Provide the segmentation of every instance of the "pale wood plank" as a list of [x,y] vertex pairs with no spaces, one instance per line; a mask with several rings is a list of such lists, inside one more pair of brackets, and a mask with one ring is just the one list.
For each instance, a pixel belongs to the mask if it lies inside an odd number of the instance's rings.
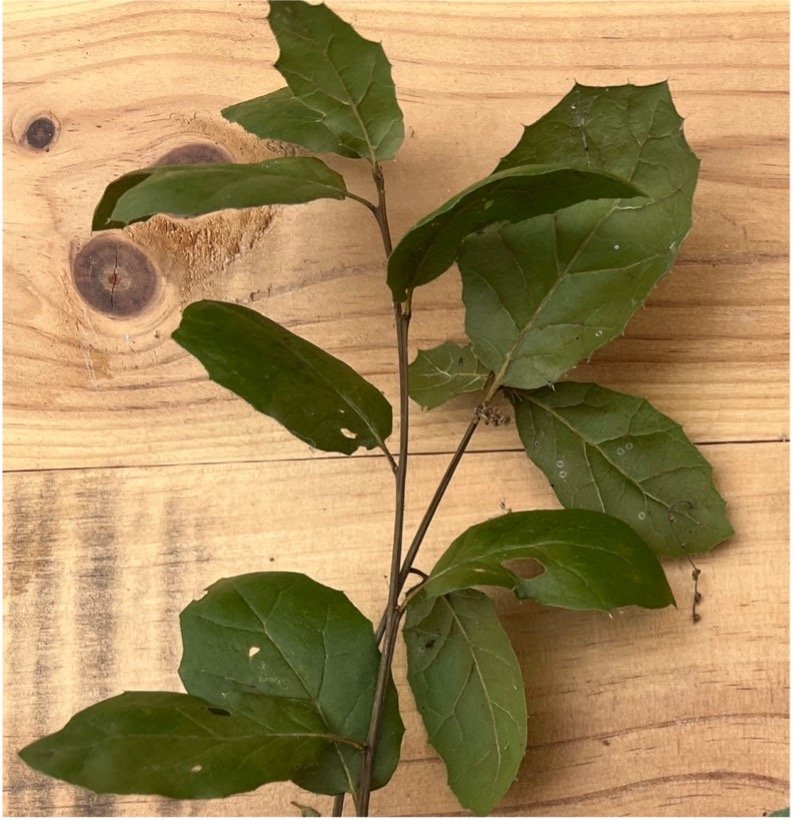
[[[163,299],[136,320],[109,320],[84,307],[70,280],[70,257],[88,239],[91,209],[108,180],[195,138],[216,140],[241,160],[270,156],[280,148],[260,146],[218,117],[221,106],[280,86],[271,64],[277,51],[264,23],[262,3],[191,0],[172,8],[156,2],[96,2],[6,3],[4,155],[6,169],[5,220],[6,465],[12,469],[215,462],[308,457],[305,446],[206,382],[201,368],[168,339],[184,303],[201,296],[246,301],[347,360],[394,398],[396,391],[391,315],[375,228],[356,203],[328,203],[210,218],[185,226],[159,220],[126,231],[148,253],[163,275]],[[694,229],[673,272],[632,323],[626,336],[598,354],[575,375],[642,394],[682,422],[697,441],[770,440],[785,434],[787,422],[787,90],[787,13],[783,2],[700,2],[653,3],[336,3],[367,36],[382,39],[392,62],[409,134],[398,161],[387,169],[395,231],[399,233],[453,192],[488,171],[520,135],[520,124],[541,115],[572,83],[647,82],[669,78],[691,142],[703,162]],[[418,294],[413,344],[427,347],[463,330],[457,275],[452,272]],[[414,447],[421,452],[448,452],[470,408],[464,400],[439,413],[416,416]],[[54,114],[62,129],[50,152],[36,154],[18,142],[30,120],[43,111]],[[357,191],[370,190],[362,168],[337,161]],[[513,433],[497,430],[483,447],[514,447]]]
[[[5,482],[6,685],[6,812],[13,815],[129,814],[292,815],[300,791],[283,785],[223,801],[191,804],[144,798],[99,798],[35,775],[17,762],[13,752],[36,735],[60,727],[76,709],[125,689],[178,688],[178,611],[215,578],[264,568],[301,571],[346,592],[369,617],[377,618],[384,599],[392,499],[390,474],[383,459],[272,463],[9,473]],[[530,712],[530,750],[517,783],[504,800],[503,812],[518,815],[757,815],[787,803],[788,748],[787,525],[785,516],[788,445],[771,444],[705,446],[738,534],[731,543],[702,560],[703,620],[693,626],[686,606],[692,589],[688,564],[668,562],[666,568],[681,608],[652,612],[627,610],[610,619],[602,614],[574,613],[515,603],[508,594],[496,597],[524,669]],[[427,568],[453,537],[469,525],[503,510],[554,506],[550,489],[521,453],[467,455],[430,532],[420,565]],[[442,770],[427,744],[404,681],[404,657],[398,656],[395,668],[408,729],[403,748],[404,764],[391,784],[373,798],[377,814],[441,814],[457,812]],[[414,457],[407,525],[413,529],[447,459],[443,455]]]
[[[221,106],[280,86],[261,2],[188,1],[171,8],[154,2],[20,0],[5,3],[5,214],[6,467],[30,471],[9,475],[6,487],[6,811],[12,814],[293,814],[297,789],[275,786],[246,797],[191,805],[131,797],[107,799],[38,779],[15,762],[14,750],[86,704],[124,688],[178,686],[178,610],[210,580],[260,566],[301,569],[345,591],[373,618],[382,605],[392,487],[380,459],[319,459],[272,424],[205,382],[200,368],[166,340],[183,303],[199,296],[245,300],[349,361],[395,397],[391,320],[375,232],[351,204],[264,211],[179,226],[160,220],[127,232],[153,258],[165,278],[163,300],[137,321],[110,321],[83,308],[69,279],[70,257],[87,238],[92,207],[107,180],[194,138],[216,140],[241,160],[271,156],[283,147],[257,145],[218,118]],[[787,427],[787,9],[782,2],[583,3],[335,3],[365,34],[385,41],[410,130],[399,161],[387,170],[396,231],[493,166],[496,158],[576,80],[593,83],[670,80],[691,142],[703,161],[694,228],[675,269],[620,339],[575,375],[648,396],[701,443],[779,438]],[[530,755],[502,810],[515,815],[759,814],[787,803],[786,445],[709,446],[739,537],[704,563],[704,622],[692,628],[684,611],[604,618],[518,607],[502,595],[498,601],[525,668],[533,718]],[[501,508],[552,504],[551,496],[520,454],[491,452],[516,445],[509,428],[482,431],[432,532],[426,562],[465,526]],[[402,682],[404,661],[398,657],[398,676],[408,712],[404,767],[372,806],[377,813],[454,813],[441,766],[432,758]],[[414,344],[431,345],[463,329],[455,274],[449,274],[420,293]],[[463,399],[438,413],[414,415],[417,452],[450,451],[471,409]],[[62,127],[52,151],[37,156],[19,144],[20,132],[39,112],[52,112]],[[441,455],[414,458],[409,526],[444,466]],[[198,466],[144,469],[42,471],[46,468],[169,464]],[[337,164],[363,193],[369,183],[352,162]],[[687,597],[686,566],[669,570],[678,597]]]

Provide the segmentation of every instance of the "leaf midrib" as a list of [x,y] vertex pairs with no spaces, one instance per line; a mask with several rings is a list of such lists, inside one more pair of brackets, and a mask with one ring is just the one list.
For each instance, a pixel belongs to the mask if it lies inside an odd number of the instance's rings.
[[[646,490],[639,481],[625,473],[621,468],[607,453],[600,445],[587,437],[553,409],[528,393],[522,393],[520,398],[536,405],[564,426],[583,442],[584,446],[592,448],[612,467],[642,494],[643,498],[655,502],[667,511],[671,508],[669,504]],[[588,465],[593,483],[598,487],[596,480],[588,459]],[[687,518],[698,524],[695,519],[687,514]]]
[[[363,423],[372,436],[379,447],[385,450],[385,441],[358,403],[352,398],[337,384],[324,375],[312,362],[308,360],[291,345],[283,340],[275,338],[271,332],[269,336],[271,341],[289,355],[293,356],[308,367],[320,380],[324,385],[331,388],[331,393],[339,396],[344,402]],[[261,326],[256,318],[250,316],[246,313],[225,310],[224,313],[235,318],[242,318],[254,328],[257,332],[261,331]],[[377,389],[353,371],[353,373],[379,394]],[[334,364],[338,363],[347,368],[351,368],[347,364],[334,358]],[[303,342],[309,343],[286,329],[282,329]],[[283,328],[271,320],[267,320],[278,327]],[[240,377],[239,371],[233,370]]]
[[[303,678],[268,631],[265,622],[240,588],[236,586],[234,588],[245,604],[258,620],[262,626],[262,631],[275,649],[303,687],[309,701],[314,705],[326,727],[331,726],[318,699],[314,698]],[[357,801],[357,789],[338,743],[334,742],[333,746],[347,779],[351,794],[355,804]],[[323,646],[325,650],[325,643],[323,639]]]
[[[472,659],[472,663],[486,698],[497,757],[497,773],[501,767],[502,757],[502,752],[499,743],[499,734],[496,721],[495,712],[491,700],[488,696],[489,691],[485,683],[478,659],[474,651],[473,644],[469,636],[451,604],[446,596],[442,596],[441,599],[449,609],[452,617],[459,630],[466,640],[465,645],[469,651]],[[491,784],[491,790],[493,790],[497,780],[495,777]]]
[[[319,42],[308,37],[298,32],[294,28],[289,31],[297,38],[303,40],[313,46],[320,49],[337,78],[348,99],[348,103],[343,100],[336,100],[351,109],[354,115],[357,120],[368,149],[369,155],[369,162],[374,167],[377,162],[375,155],[375,149],[370,139],[368,130],[358,110],[358,103],[354,101],[353,97],[351,93],[330,56],[328,49],[337,34],[331,34],[325,47],[320,46]],[[316,82],[290,69],[290,72],[302,77],[305,80],[309,82],[325,95],[330,96],[318,86]],[[299,96],[293,92],[293,95],[309,108],[315,110]],[[373,79],[376,68],[374,61],[373,63]],[[338,139],[342,140],[339,135],[335,135]],[[372,81],[370,80],[370,88]]]
[[[611,207],[605,212],[591,231],[582,241],[573,255],[564,268],[559,270],[551,286],[544,297],[540,301],[532,315],[519,331],[519,333],[510,349],[506,352],[503,363],[493,382],[493,392],[501,385],[515,357],[516,353],[523,344],[528,335],[533,331],[538,317],[570,271],[573,265],[609,216],[613,214],[620,200],[615,200]],[[481,275],[477,274],[480,279],[490,284]],[[555,257],[556,255],[556,234],[555,236]],[[508,308],[508,312],[512,318],[512,312]],[[513,252],[505,242],[506,247]]]

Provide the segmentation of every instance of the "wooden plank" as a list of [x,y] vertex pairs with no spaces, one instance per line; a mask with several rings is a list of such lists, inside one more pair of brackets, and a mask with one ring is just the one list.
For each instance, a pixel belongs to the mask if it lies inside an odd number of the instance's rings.
[[[281,86],[261,1],[184,0],[171,8],[149,0],[8,0],[4,4],[5,314],[6,495],[5,540],[5,809],[11,815],[293,815],[290,800],[313,800],[286,784],[220,802],[179,803],[140,797],[100,797],[41,778],[18,763],[14,752],[33,737],[58,727],[79,707],[127,688],[178,688],[178,611],[216,577],[265,568],[301,570],[345,591],[373,619],[383,605],[392,489],[382,458],[322,458],[206,381],[201,368],[167,339],[185,303],[206,296],[249,303],[347,360],[395,398],[393,331],[376,231],[354,202],[213,216],[190,224],[158,219],[122,233],[150,258],[159,276],[159,297],[136,319],[111,319],[85,306],[71,281],[73,258],[88,241],[91,209],[108,180],[192,141],[215,142],[241,161],[284,154],[284,145],[256,143],[217,115],[222,106]],[[783,2],[689,0],[532,3],[338,2],[332,6],[387,48],[409,134],[398,161],[386,169],[396,234],[455,191],[487,172],[520,135],[520,124],[541,115],[576,81],[597,84],[670,80],[692,146],[703,160],[692,233],[674,270],[619,339],[574,374],[648,397],[700,442],[737,443],[706,446],[738,534],[728,547],[703,560],[703,621],[694,627],[687,617],[688,565],[667,565],[681,610],[601,616],[565,613],[496,598],[525,670],[530,708],[530,753],[500,811],[510,815],[757,815],[788,803],[787,445],[778,441],[787,429],[788,204],[788,14]],[[481,430],[428,537],[425,565],[463,528],[503,509],[554,505],[548,489],[516,448],[514,429]],[[403,764],[392,783],[372,800],[377,814],[458,813],[404,684],[404,658],[398,655],[397,674],[408,727]],[[462,398],[441,411],[413,416],[413,459],[407,525],[413,528],[472,409]],[[418,293],[412,344],[426,347],[463,331],[457,275],[452,272]],[[60,130],[49,152],[35,152],[23,143],[27,126],[40,114],[52,115]],[[356,163],[337,161],[356,192],[367,193],[371,184]]]
[[[312,798],[284,784],[223,801],[188,803],[138,797],[98,797],[39,776],[16,761],[14,751],[37,735],[59,728],[75,710],[125,689],[178,689],[178,611],[216,578],[264,568],[304,572],[347,593],[370,618],[377,618],[384,599],[391,512],[391,476],[384,459],[345,460],[9,473],[6,478],[5,577],[7,610],[5,637],[6,813],[13,815],[293,815],[290,799],[312,804]],[[705,446],[738,535],[725,547],[702,559],[702,621],[694,626],[688,608],[691,592],[690,568],[684,561],[665,565],[680,608],[649,612],[629,609],[614,615],[569,612],[514,602],[508,594],[495,596],[524,669],[530,714],[528,756],[500,811],[512,815],[757,815],[787,803],[788,750],[787,525],[785,517],[788,445],[772,443]],[[504,510],[554,506],[550,488],[520,452],[467,455],[431,529],[419,566],[427,568],[448,543],[467,526]],[[456,813],[441,767],[428,747],[404,680],[404,657],[399,654],[395,669],[408,730],[403,747],[404,764],[388,787],[374,795],[373,812],[390,816]],[[448,458],[444,455],[414,456],[407,524],[413,530]]]
[[[242,461],[309,457],[305,446],[204,380],[202,368],[168,339],[185,302],[204,296],[247,302],[342,357],[395,398],[393,329],[376,230],[357,203],[329,203],[209,217],[190,224],[158,219],[123,232],[150,258],[159,275],[161,294],[137,319],[113,319],[92,310],[78,297],[71,276],[72,259],[88,239],[91,212],[104,186],[116,175],[153,161],[185,142],[214,140],[240,161],[272,156],[284,146],[258,144],[217,114],[224,105],[276,88],[282,82],[271,66],[277,50],[264,25],[261,1],[185,0],[173,9],[157,2],[10,2],[5,3],[5,331],[6,467],[20,469]],[[787,7],[783,2],[701,2],[508,3],[340,2],[334,5],[370,37],[382,39],[392,62],[409,134],[398,160],[387,168],[393,226],[399,234],[450,194],[489,171],[518,138],[521,124],[542,115],[576,80],[596,84],[669,80],[691,143],[703,162],[693,230],[679,262],[621,338],[575,374],[644,395],[681,422],[699,442],[771,440],[785,433],[787,421],[788,84]],[[413,346],[429,346],[463,331],[457,275],[452,272],[417,294]],[[471,407],[462,399],[440,413],[415,415],[414,446],[420,452],[448,452]],[[61,129],[49,152],[35,152],[23,143],[27,125],[41,113],[51,114]],[[335,162],[358,192],[370,191],[365,171],[350,161]],[[479,446],[490,450],[515,446],[513,432],[499,429]]]

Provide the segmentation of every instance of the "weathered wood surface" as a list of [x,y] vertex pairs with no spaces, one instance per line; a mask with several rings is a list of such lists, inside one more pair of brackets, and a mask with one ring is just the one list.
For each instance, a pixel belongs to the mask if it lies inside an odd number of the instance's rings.
[[[7,815],[296,814],[289,800],[308,800],[295,787],[277,786],[225,801],[187,804],[133,797],[108,799],[45,780],[16,762],[15,749],[91,702],[124,689],[178,687],[178,610],[215,578],[262,567],[299,570],[346,591],[369,616],[377,617],[384,595],[392,488],[382,460],[366,456],[351,462],[319,455],[207,382],[200,367],[167,339],[185,302],[202,296],[245,301],[345,359],[395,397],[393,330],[376,231],[356,203],[330,203],[210,217],[187,224],[158,219],[125,232],[159,271],[160,292],[137,319],[113,319],[87,308],[74,290],[70,262],[88,240],[92,207],[109,179],[196,140],[216,142],[237,159],[266,158],[284,147],[258,145],[216,114],[225,104],[279,87],[263,3],[214,0],[151,2],[6,0],[5,17],[4,205],[5,481],[5,808]],[[788,179],[788,19],[783,2],[334,3],[366,35],[385,42],[409,131],[398,161],[387,168],[393,227],[398,234],[451,193],[490,170],[527,123],[543,113],[573,83],[649,82],[669,78],[691,144],[703,160],[693,231],[675,268],[626,333],[574,375],[642,394],[680,421],[714,464],[738,537],[703,562],[703,621],[693,627],[686,609],[605,617],[554,611],[498,598],[526,674],[530,711],[530,752],[501,812],[517,815],[755,815],[788,803],[788,624],[787,431]],[[462,528],[502,509],[554,505],[548,489],[517,449],[510,426],[479,432],[428,539],[425,567]],[[406,763],[372,806],[380,814],[445,814],[457,811],[440,766],[427,746],[398,661],[398,677],[407,714]],[[430,414],[415,413],[409,527],[415,524],[471,411],[467,400]],[[412,344],[425,347],[462,331],[458,277],[450,273],[418,293]],[[24,140],[29,123],[46,113],[59,128],[49,151],[34,151]],[[667,565],[682,606],[689,593],[688,565]],[[337,162],[357,192],[368,192],[367,176],[351,162]]]

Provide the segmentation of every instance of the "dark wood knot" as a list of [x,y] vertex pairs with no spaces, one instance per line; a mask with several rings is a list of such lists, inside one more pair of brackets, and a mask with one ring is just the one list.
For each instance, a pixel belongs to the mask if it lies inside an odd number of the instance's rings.
[[158,273],[150,259],[136,246],[120,237],[101,235],[91,239],[76,255],[72,267],[72,275],[78,292],[88,305],[97,310],[114,317],[127,318],[140,313],[154,300],[158,290]]
[[224,148],[213,142],[194,142],[173,148],[157,160],[153,165],[186,165],[220,163],[231,163],[235,160]]
[[46,116],[39,116],[30,123],[27,128],[25,134],[25,139],[28,145],[33,148],[39,150],[48,150],[56,134],[56,126],[52,119]]

